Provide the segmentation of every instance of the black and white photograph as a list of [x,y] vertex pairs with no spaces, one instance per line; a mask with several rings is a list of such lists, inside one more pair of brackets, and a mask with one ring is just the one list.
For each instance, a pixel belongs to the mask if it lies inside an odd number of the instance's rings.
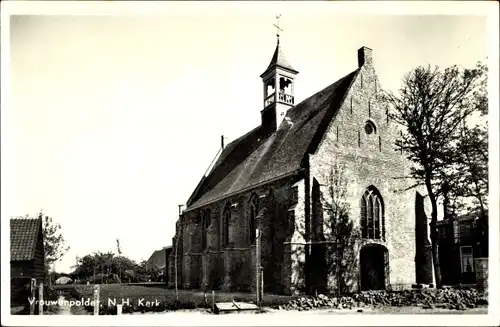
[[1,104],[2,326],[195,325],[498,325],[499,263],[498,183],[499,107],[499,4],[491,1],[261,1],[3,1],[1,11],[2,91]]

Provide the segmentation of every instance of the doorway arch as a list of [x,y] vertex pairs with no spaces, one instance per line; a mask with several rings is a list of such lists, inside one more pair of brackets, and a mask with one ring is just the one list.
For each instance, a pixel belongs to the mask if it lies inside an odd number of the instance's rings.
[[374,290],[385,290],[387,285],[389,284],[389,254],[387,248],[380,244],[367,244],[360,249],[360,283],[361,291]]

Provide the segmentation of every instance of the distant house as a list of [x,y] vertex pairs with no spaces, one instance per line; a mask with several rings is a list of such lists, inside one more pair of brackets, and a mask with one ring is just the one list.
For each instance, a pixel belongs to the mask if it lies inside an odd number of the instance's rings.
[[70,278],[66,276],[63,276],[56,279],[55,284],[58,285],[70,284],[73,283],[73,280]]
[[169,257],[172,250],[172,246],[166,246],[168,247],[163,247],[162,249],[154,251],[153,253],[147,261],[146,264],[146,268],[155,268],[160,270],[162,271],[161,275],[168,276],[168,257]]
[[11,301],[15,302],[17,298],[27,300],[26,293],[29,289],[31,278],[35,278],[38,284],[44,281],[45,276],[44,265],[45,264],[42,225],[42,219],[15,218],[10,220],[10,248],[11,256],[10,260],[11,274]]
[[474,264],[474,259],[480,257],[488,257],[487,226],[485,229],[485,222],[480,217],[480,211],[474,211],[471,213],[460,216],[450,217],[438,222],[439,242],[439,253],[442,281],[443,285],[471,284],[476,282],[476,276]]

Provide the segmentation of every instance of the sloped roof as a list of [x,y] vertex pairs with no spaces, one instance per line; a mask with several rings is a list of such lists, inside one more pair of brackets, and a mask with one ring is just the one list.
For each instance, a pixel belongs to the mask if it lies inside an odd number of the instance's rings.
[[41,219],[39,218],[34,219],[26,218],[14,218],[10,220],[10,237],[11,243],[10,247],[11,251],[11,261],[22,261],[34,259],[36,246],[39,233],[41,233]]
[[227,145],[210,172],[198,186],[198,190],[188,201],[186,211],[191,210],[222,199],[238,192],[297,172],[301,167],[305,154],[315,150],[328,125],[338,111],[347,91],[358,71],[357,69],[331,85],[320,91],[288,110],[285,118],[276,132],[266,137],[261,125]]
[[[480,208],[476,208],[474,209],[468,213],[460,216],[458,218],[460,221],[473,220],[477,219],[482,217],[482,213]],[[485,209],[485,219],[488,219],[488,209]]]
[[72,282],[72,279],[66,276],[63,276],[56,279],[55,284],[67,284]]
[[[460,222],[464,222],[474,220],[482,217],[481,211],[480,208],[477,208],[465,214],[459,215],[461,216],[456,216],[456,219]],[[438,221],[437,224],[440,225],[444,225],[449,224],[452,219],[453,218],[446,218],[448,219],[443,219]],[[488,218],[488,210],[485,211],[485,215],[486,221]]]
[[280,46],[279,39],[278,40],[277,45],[274,53],[270,63],[268,67],[265,72],[261,75],[261,77],[266,74],[269,70],[276,66],[284,68],[292,71],[293,72],[298,73],[298,71],[294,69],[291,65],[287,60]]
[[162,269],[166,266],[166,261],[167,251],[171,250],[172,247],[165,247],[165,248],[158,250],[154,251],[153,253],[147,261],[146,266],[150,267],[155,266]]

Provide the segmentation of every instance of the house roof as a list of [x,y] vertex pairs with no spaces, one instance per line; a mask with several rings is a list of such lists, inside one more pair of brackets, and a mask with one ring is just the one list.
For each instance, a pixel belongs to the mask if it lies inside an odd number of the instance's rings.
[[55,284],[64,284],[71,283],[72,281],[72,279],[66,276],[62,276],[55,280]]
[[34,259],[38,236],[42,231],[42,223],[41,218],[32,219],[30,218],[14,218],[10,220],[10,237],[11,243],[10,247],[11,251],[11,261],[25,261]]
[[167,251],[171,251],[172,247],[171,246],[169,247],[165,247],[162,249],[154,251],[153,253],[147,261],[146,266],[150,267],[155,266],[158,268],[164,268],[166,265],[166,261]]
[[[460,221],[473,220],[477,219],[482,217],[482,213],[480,208],[477,208],[468,213],[460,216],[458,218]],[[488,211],[486,208],[485,213],[485,218],[488,219]]]
[[300,170],[306,153],[313,152],[319,143],[329,124],[338,111],[352,82],[357,74],[357,69],[324,89],[320,91],[288,110],[285,118],[277,130],[270,135],[266,135],[262,126],[257,127],[229,144],[223,151],[210,172],[199,184],[196,191],[188,201],[186,211],[192,210],[222,199],[244,190],[293,174]]
[[[455,218],[460,222],[465,222],[477,219],[481,217],[481,213],[480,209],[475,209],[470,212],[465,214],[463,214]],[[437,222],[438,225],[445,225],[450,222],[453,218],[446,218],[448,219],[444,219]],[[486,210],[486,220],[488,217],[488,213]]]
[[278,37],[278,40],[276,48],[270,63],[268,67],[264,73],[260,76],[262,77],[270,70],[275,67],[281,67],[291,71],[295,73],[298,73],[298,71],[294,69],[291,65],[287,60],[280,46],[279,39]]

